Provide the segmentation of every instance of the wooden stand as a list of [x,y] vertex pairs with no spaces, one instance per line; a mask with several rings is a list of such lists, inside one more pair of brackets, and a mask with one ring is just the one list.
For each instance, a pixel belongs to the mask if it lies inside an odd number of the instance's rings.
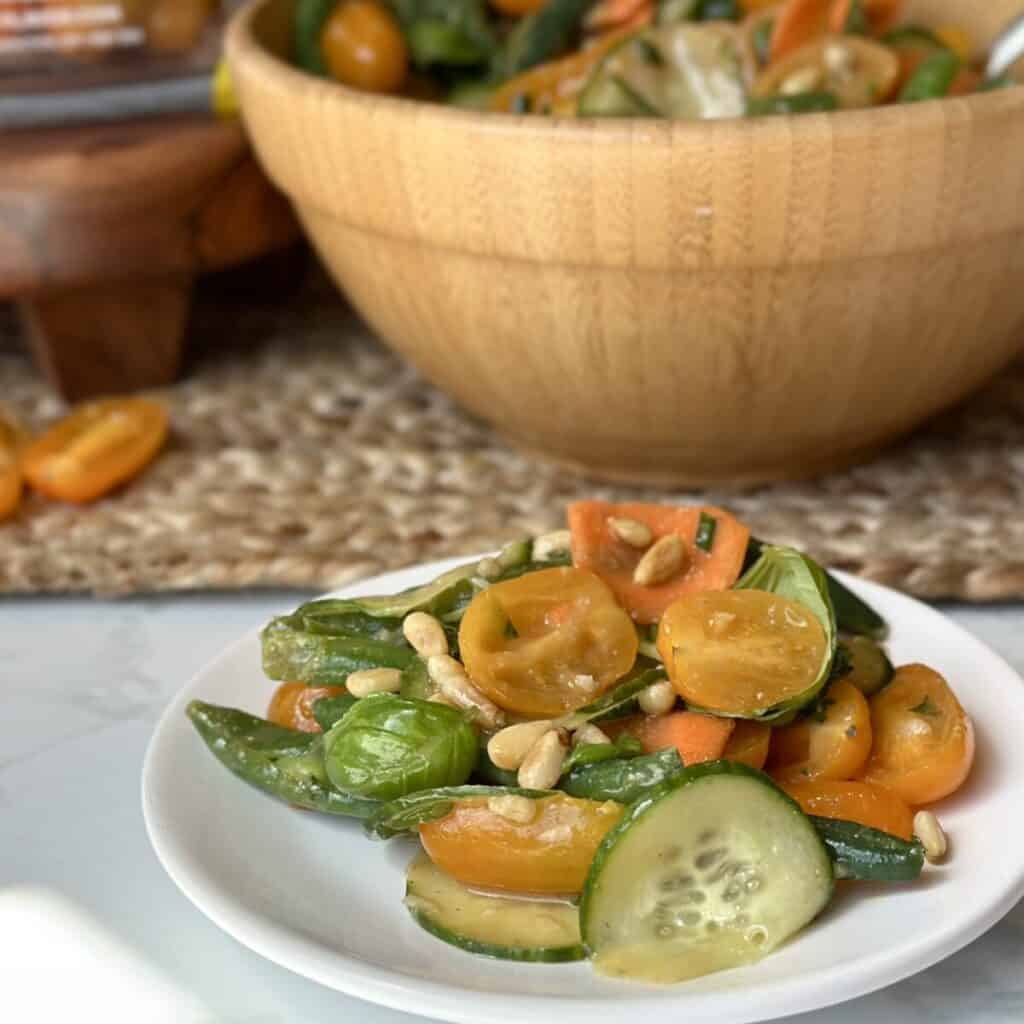
[[14,299],[39,366],[56,388],[69,400],[168,384],[175,379],[180,365],[193,281],[197,275],[248,261],[294,241],[299,231],[287,202],[269,184],[251,156],[239,124],[208,119],[166,119],[6,136],[0,158],[0,299]]

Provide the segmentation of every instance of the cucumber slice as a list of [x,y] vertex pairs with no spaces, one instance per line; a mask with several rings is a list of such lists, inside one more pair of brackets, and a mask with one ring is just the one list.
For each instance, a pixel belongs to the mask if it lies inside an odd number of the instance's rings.
[[861,691],[865,696],[870,697],[886,686],[892,680],[894,668],[884,649],[867,636],[849,636],[843,638],[851,667],[849,673],[844,677]]
[[718,761],[687,768],[632,806],[599,846],[582,893],[579,918],[584,943],[599,973],[663,983],[676,982],[759,960],[811,921],[828,904],[833,888],[833,868],[826,848],[806,814],[764,775],[737,763]]
[[565,962],[583,959],[585,955],[581,940],[578,909],[570,903],[491,896],[469,890],[436,867],[424,853],[412,861],[407,873],[405,904],[414,920],[435,937],[471,953],[497,958],[525,962]]
[[679,23],[642,30],[630,36],[608,53],[595,69],[580,95],[578,109],[579,116],[614,117],[656,116],[674,118],[701,119],[739,117],[745,113],[746,96],[738,38],[730,25]]

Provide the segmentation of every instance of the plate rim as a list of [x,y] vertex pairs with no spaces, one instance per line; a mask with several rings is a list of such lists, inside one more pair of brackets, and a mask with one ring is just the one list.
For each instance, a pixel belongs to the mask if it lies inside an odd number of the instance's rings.
[[[161,827],[161,812],[153,793],[161,748],[182,714],[195,686],[257,639],[262,623],[243,633],[208,661],[176,691],[154,727],[143,758],[140,793],[146,834],[160,865],[185,897],[224,932],[258,955],[294,973],[362,1001],[419,1016],[461,1024],[533,1024],[555,1005],[565,1024],[588,1024],[606,1018],[610,1006],[616,1015],[645,1010],[688,1008],[695,1024],[706,1017],[692,1017],[695,1007],[686,1003],[710,1001],[716,1004],[707,1017],[731,1024],[753,1024],[836,1005],[886,988],[929,968],[969,945],[1001,920],[1024,896],[1024,855],[999,895],[971,911],[967,919],[931,932],[897,951],[879,951],[804,977],[770,980],[713,993],[688,994],[683,988],[644,989],[644,995],[611,1000],[599,996],[533,995],[486,992],[422,978],[411,978],[338,951],[325,951],[318,943],[262,916],[258,911],[231,898],[200,874],[188,871],[188,855],[179,839]],[[896,590],[834,569],[828,571],[869,603],[874,593],[934,619],[959,642],[966,641],[984,651],[989,662],[1024,686],[1021,674],[999,653],[936,608]],[[323,596],[356,595],[393,577],[410,573],[436,575],[473,558],[450,558],[413,565],[361,580],[329,592]],[[565,965],[537,965],[532,969],[565,969]],[[841,977],[844,991],[837,995],[836,983]]]

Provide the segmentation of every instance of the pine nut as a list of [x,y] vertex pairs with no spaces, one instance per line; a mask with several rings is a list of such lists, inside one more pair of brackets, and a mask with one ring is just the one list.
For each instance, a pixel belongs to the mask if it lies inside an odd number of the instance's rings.
[[930,863],[937,863],[943,860],[948,850],[948,839],[935,814],[930,811],[918,811],[915,815],[913,821],[913,833],[923,846],[926,860]]
[[581,745],[591,745],[610,744],[611,740],[598,726],[591,723],[586,723],[574,732],[572,741],[574,746]]
[[492,736],[487,745],[488,756],[497,767],[507,770],[514,771],[519,769],[529,751],[540,737],[555,727],[555,723],[550,720],[539,720],[516,724],[503,729]]
[[345,685],[349,693],[356,698],[363,698],[375,693],[397,693],[401,686],[402,672],[394,668],[379,668],[355,671],[347,677]]
[[477,575],[489,581],[497,579],[502,573],[503,569],[498,560],[492,557],[482,559],[477,565],[476,568]]
[[676,702],[676,693],[671,683],[666,680],[654,684],[641,691],[637,698],[639,706],[644,713],[651,716],[659,716],[668,713],[674,706]]
[[791,96],[813,91],[821,85],[823,76],[821,71],[818,67],[810,66],[793,72],[781,83],[780,90],[781,95]]
[[533,744],[519,768],[517,779],[520,787],[534,789],[551,789],[558,783],[565,754],[559,730],[551,729],[546,732]]
[[608,517],[607,524],[612,534],[620,540],[629,545],[638,549],[646,549],[651,545],[653,538],[651,530],[643,523],[634,519],[617,517]]
[[488,809],[503,818],[518,824],[528,824],[536,817],[535,801],[527,797],[516,795],[504,795],[489,798],[487,802]]
[[853,59],[849,48],[842,43],[834,42],[826,46],[822,54],[824,64],[829,71],[841,76],[849,73],[852,69]]
[[428,675],[447,699],[459,709],[472,711],[475,719],[482,727],[490,729],[500,728],[504,723],[504,713],[473,685],[460,662],[446,654],[430,656],[427,660]]
[[555,555],[561,555],[569,552],[571,548],[571,535],[568,529],[549,532],[534,539],[532,551],[532,559],[536,561],[543,561],[552,559]]
[[633,581],[640,586],[653,586],[666,582],[678,573],[683,568],[685,553],[683,543],[678,534],[671,533],[662,537],[647,550],[634,570]]
[[403,633],[407,641],[421,657],[448,654],[448,641],[442,625],[434,616],[417,610],[406,616],[402,624]]

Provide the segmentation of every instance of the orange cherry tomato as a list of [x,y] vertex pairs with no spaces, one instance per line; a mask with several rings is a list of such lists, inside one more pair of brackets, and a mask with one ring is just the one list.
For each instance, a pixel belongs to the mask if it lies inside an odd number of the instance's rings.
[[34,489],[51,498],[79,503],[91,502],[140,473],[155,456],[165,441],[168,430],[168,415],[163,406],[147,398],[98,400],[80,406],[26,448],[22,456],[22,467],[26,480]]
[[898,669],[892,682],[872,699],[870,705],[874,742],[870,757],[862,774],[864,780],[892,790],[912,806],[928,804],[946,797],[958,789],[969,775],[974,760],[975,744],[973,725],[948,684],[939,673],[921,664],[912,664]]
[[899,837],[909,841],[913,833],[913,810],[898,796],[889,790],[861,781],[840,781],[818,780],[804,783],[781,783],[781,787],[810,815],[855,822]]
[[321,728],[313,714],[312,705],[321,698],[338,696],[346,692],[345,687],[331,686],[310,687],[301,682],[287,682],[280,685],[275,691],[270,702],[267,715],[268,720],[284,727],[305,732],[320,732]]
[[725,590],[689,594],[677,600],[663,613],[656,645],[675,689],[686,702],[720,714],[752,717],[809,690],[816,680],[826,653],[826,637],[820,621],[804,606],[775,594],[754,590]]
[[15,423],[0,414],[0,522],[12,516],[20,503],[23,490],[23,481],[19,453],[25,442],[25,435]]
[[343,0],[326,20],[321,37],[321,48],[329,74],[336,80],[357,89],[377,93],[393,94],[401,91],[408,72],[409,54],[400,26],[391,12],[374,0]]
[[145,25],[147,46],[153,51],[163,53],[183,53],[193,48],[199,41],[213,12],[214,5],[213,0],[155,0],[148,14]]
[[526,824],[516,823],[490,810],[485,800],[461,800],[445,818],[419,826],[423,848],[438,867],[466,886],[509,892],[548,894],[572,894],[581,890],[598,845],[622,814],[622,806],[612,802],[599,802],[559,796],[538,800],[534,819]]
[[546,5],[549,0],[489,0],[491,6],[501,13],[511,17],[519,17],[534,13]]
[[737,721],[722,755],[723,759],[745,764],[757,770],[763,769],[768,757],[772,733],[771,726],[751,721]]
[[857,688],[843,679],[833,683],[819,704],[820,711],[801,717],[790,725],[774,729],[767,764],[767,772],[778,782],[802,782],[816,780],[845,780],[855,778],[862,770],[870,754],[872,746],[872,731],[871,716],[867,700]]
[[553,716],[582,707],[609,688],[632,668],[638,649],[637,631],[626,612],[616,602],[609,588],[594,573],[574,568],[556,568],[535,572],[488,588],[475,597],[465,612],[459,631],[459,648],[472,683],[500,707],[523,715],[542,717]]

